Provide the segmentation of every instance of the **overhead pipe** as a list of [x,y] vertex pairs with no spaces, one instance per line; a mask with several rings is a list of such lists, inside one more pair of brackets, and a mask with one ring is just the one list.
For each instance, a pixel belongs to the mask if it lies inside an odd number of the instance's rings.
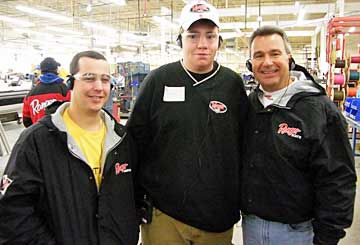
[[246,31],[247,25],[247,9],[248,5],[247,7],[248,3],[247,5],[247,0],[245,0],[245,13],[244,17],[245,21],[244,20],[245,26],[244,25],[245,29]]
[[[338,34],[343,34],[347,33],[351,34],[355,34],[359,33],[358,31],[350,32],[348,30],[350,28],[346,27],[342,28],[341,27],[338,27],[334,28],[328,29],[328,33],[331,35]],[[360,27],[360,25],[356,26],[359,27]],[[346,30],[344,30],[345,28]]]
[[144,0],[144,11],[143,16],[147,16],[147,0]]
[[347,23],[341,22],[343,23],[333,23],[332,22],[331,27],[354,27],[352,26],[356,27],[360,27],[360,22],[354,23],[356,22],[352,23]]
[[348,16],[346,17],[335,17],[331,19],[332,22],[347,21],[360,21],[360,16]]

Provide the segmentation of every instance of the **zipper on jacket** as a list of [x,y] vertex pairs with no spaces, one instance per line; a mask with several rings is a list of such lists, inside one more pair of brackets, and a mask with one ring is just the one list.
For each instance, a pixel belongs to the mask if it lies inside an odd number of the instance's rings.
[[[91,171],[90,171],[96,187],[97,192],[99,192],[100,188],[100,186],[98,187],[96,183],[95,177],[93,171],[87,162],[84,162],[83,158],[82,160],[80,156],[76,154],[68,147],[69,151],[71,154],[72,155],[76,158],[81,161],[87,166],[88,166],[88,169],[89,167]],[[102,172],[101,173],[102,175]]]

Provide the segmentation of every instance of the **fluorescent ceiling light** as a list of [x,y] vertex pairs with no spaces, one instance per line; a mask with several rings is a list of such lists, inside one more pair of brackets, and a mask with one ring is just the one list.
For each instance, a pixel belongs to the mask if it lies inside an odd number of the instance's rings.
[[355,27],[350,27],[348,31],[349,32],[354,32],[355,31]]
[[34,26],[35,24],[31,22],[26,21],[15,18],[4,16],[0,15],[0,20],[5,22],[14,23],[12,24],[17,24],[27,27]]
[[28,6],[17,5],[16,8],[17,9],[23,12],[29,13],[30,14],[39,16],[59,21],[68,22],[72,22],[73,20],[72,18],[57,14],[51,12],[43,11],[34,8],[26,7]]
[[295,8],[298,8],[300,5],[299,1],[295,1]]
[[120,6],[125,6],[126,4],[126,0],[102,0],[102,2],[109,3],[113,3]]
[[83,35],[83,33],[81,32],[74,31],[61,28],[57,27],[50,26],[46,26],[45,29],[48,30],[62,33],[76,35]]
[[102,25],[90,22],[85,22],[87,21],[81,23],[83,24],[83,25],[87,27],[95,29],[100,30],[116,33],[117,31],[114,29],[107,26]]
[[301,8],[299,11],[299,13],[297,21],[298,23],[304,20],[304,15],[305,17],[306,12],[305,8]]
[[91,12],[92,8],[92,5],[89,3],[86,8],[87,13],[88,12]]

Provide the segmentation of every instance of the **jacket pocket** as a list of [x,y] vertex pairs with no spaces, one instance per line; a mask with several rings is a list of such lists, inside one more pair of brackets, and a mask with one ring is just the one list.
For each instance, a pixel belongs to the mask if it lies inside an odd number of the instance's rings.
[[313,229],[312,224],[310,219],[309,221],[307,221],[295,224],[288,224],[288,228],[290,232],[304,232],[311,231]]

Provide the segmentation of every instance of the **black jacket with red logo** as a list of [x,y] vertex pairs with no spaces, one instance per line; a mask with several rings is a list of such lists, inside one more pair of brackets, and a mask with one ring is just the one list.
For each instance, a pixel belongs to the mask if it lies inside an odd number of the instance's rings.
[[29,93],[26,96],[23,101],[23,105],[22,114],[24,126],[28,127],[36,122],[40,119],[45,115],[45,108],[50,105],[55,101],[70,101],[70,91],[66,85],[61,82],[51,83],[47,83],[39,82],[35,87],[31,89]]
[[102,167],[102,181],[98,191],[92,170],[87,163],[72,137],[67,134],[65,125],[60,115],[66,103],[50,116],[46,116],[33,126],[23,131],[13,149],[4,173],[0,195],[0,244],[21,244],[42,245],[46,244],[67,245],[136,245],[138,241],[139,228],[136,216],[133,182],[133,176],[136,165],[136,156],[132,138],[126,133],[124,128],[104,113],[104,119],[107,129],[103,150]]
[[163,66],[153,71],[144,79],[143,84],[127,126],[133,135],[140,149],[139,173],[137,180],[153,200],[155,207],[174,218],[191,226],[208,231],[221,232],[230,228],[240,219],[239,208],[239,198],[237,194],[239,190],[239,169],[242,155],[240,150],[248,105],[248,99],[240,76],[226,67],[216,65],[213,71],[208,74],[191,74],[195,77],[200,76],[197,83],[189,76],[179,62],[174,62]]
[[264,219],[289,224],[294,224],[313,219],[313,225],[315,236],[314,241],[319,244],[336,244],[339,239],[345,235],[344,229],[352,224],[356,183],[356,175],[354,167],[354,158],[347,135],[347,123],[341,112],[327,96],[323,88],[311,81],[296,81],[291,84],[281,97],[279,102],[264,108],[260,100],[262,93],[258,88],[249,97],[251,105],[249,120],[245,144],[244,160],[242,170],[242,209],[244,213],[256,215]]

